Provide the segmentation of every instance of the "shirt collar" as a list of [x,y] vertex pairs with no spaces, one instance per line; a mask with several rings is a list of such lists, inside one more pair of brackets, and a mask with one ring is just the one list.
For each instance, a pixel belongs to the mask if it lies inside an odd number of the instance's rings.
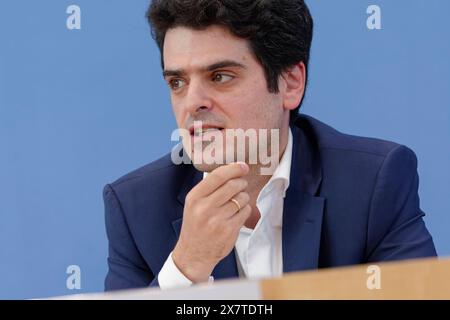
[[271,178],[268,183],[264,186],[263,191],[267,187],[271,186],[275,181],[280,181],[282,184],[282,193],[283,199],[286,194],[286,190],[288,189],[290,181],[290,176],[292,156],[293,142],[293,138],[292,133],[290,128],[289,128],[287,145],[280,161]]

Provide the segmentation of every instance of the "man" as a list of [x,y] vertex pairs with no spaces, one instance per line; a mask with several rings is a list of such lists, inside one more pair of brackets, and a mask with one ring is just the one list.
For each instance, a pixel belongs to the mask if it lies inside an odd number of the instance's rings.
[[[419,206],[417,165],[414,153],[406,147],[387,141],[345,135],[310,117],[297,114],[305,93],[313,24],[308,8],[302,0],[210,0],[154,0],[148,11],[148,17],[161,52],[163,74],[170,88],[173,109],[179,128],[190,132],[183,140],[184,151],[192,160],[197,152],[204,155],[212,136],[225,136],[225,130],[269,129],[279,133],[275,144],[268,143],[271,154],[279,154],[275,170],[269,175],[261,174],[262,162],[250,163],[251,151],[245,153],[243,162],[219,163],[200,161],[189,164],[174,164],[173,155],[168,155],[123,177],[104,189],[106,224],[109,241],[109,271],[105,281],[106,290],[158,286],[163,289],[181,287],[222,278],[241,277],[255,278],[279,276],[287,272],[372,262],[436,256],[433,241],[424,224]],[[231,141],[226,140],[225,146],[214,151],[222,160]],[[261,135],[256,138],[261,146]]]

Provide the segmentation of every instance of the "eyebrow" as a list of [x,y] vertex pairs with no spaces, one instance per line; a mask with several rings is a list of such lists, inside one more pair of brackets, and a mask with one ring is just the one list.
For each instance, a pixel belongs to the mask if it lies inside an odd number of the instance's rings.
[[[201,68],[201,71],[208,71],[210,72],[221,68],[234,67],[245,69],[247,68],[242,64],[232,60],[224,60],[212,64],[205,67]],[[181,76],[186,74],[186,71],[183,69],[178,69],[172,70],[168,69],[163,71],[163,77],[165,78],[171,76]]]

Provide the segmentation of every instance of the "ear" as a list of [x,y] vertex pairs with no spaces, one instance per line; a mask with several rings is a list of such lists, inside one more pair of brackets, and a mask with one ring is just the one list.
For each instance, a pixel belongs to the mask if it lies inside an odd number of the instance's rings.
[[298,107],[303,97],[305,91],[306,71],[306,67],[302,61],[283,72],[281,76],[282,78],[282,85],[281,89],[283,94],[283,105],[285,109],[289,110],[293,110]]

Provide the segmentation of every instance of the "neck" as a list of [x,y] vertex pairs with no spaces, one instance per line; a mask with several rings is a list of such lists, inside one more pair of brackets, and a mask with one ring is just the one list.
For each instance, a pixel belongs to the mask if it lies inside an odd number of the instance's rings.
[[[268,182],[272,176],[268,175],[262,175],[261,172],[262,165],[251,165],[250,170],[248,174],[245,178],[248,182],[248,186],[247,191],[250,197],[250,204],[252,208],[252,213],[250,217],[246,222],[245,225],[247,228],[254,229],[260,218],[260,213],[256,205],[257,198],[262,189]],[[280,162],[286,150],[288,137],[288,130],[284,130],[287,132],[283,132],[280,137],[280,149],[278,163]]]

